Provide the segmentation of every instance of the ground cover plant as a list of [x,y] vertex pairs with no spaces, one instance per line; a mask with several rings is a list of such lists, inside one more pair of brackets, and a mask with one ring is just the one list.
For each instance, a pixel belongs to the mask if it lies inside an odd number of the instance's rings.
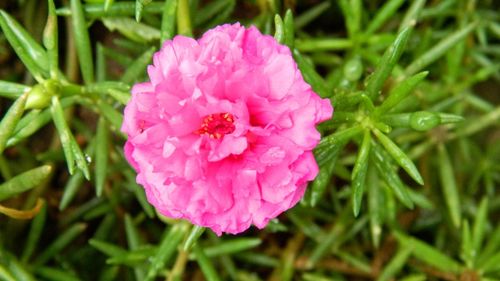
[[[499,145],[500,15],[496,1],[452,0],[324,1],[146,0],[128,1],[96,0],[12,0],[0,2],[0,176],[0,280],[414,280],[500,280],[500,244]],[[335,110],[333,118],[317,126],[323,137],[313,153],[321,170],[298,204],[260,230],[254,227],[240,234],[216,236],[211,230],[162,216],[148,203],[143,188],[136,183],[136,173],[124,158],[125,135],[120,131],[132,84],[147,80],[147,67],[163,42],[179,34],[196,38],[217,25],[237,22],[247,27],[252,25],[289,47],[304,78],[321,98],[330,99]]]

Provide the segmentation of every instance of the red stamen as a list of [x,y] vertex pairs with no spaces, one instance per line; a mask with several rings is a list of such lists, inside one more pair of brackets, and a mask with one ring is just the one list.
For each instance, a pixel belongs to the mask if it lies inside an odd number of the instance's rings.
[[234,123],[234,118],[232,114],[228,113],[215,113],[217,114],[212,114],[205,116],[202,122],[200,129],[197,130],[196,133],[201,135],[204,134],[208,135],[211,139],[220,139],[225,135],[234,132],[235,128]]

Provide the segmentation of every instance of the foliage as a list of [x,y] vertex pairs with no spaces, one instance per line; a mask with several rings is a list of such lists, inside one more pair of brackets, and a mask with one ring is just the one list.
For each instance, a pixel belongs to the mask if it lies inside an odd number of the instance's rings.
[[[500,16],[493,1],[456,0],[322,1],[148,0],[124,1],[102,0],[18,0],[0,4],[0,64],[1,112],[5,112],[0,124],[0,201],[0,280],[217,280],[500,280],[500,196],[496,189],[500,181],[499,122],[498,96],[500,75]],[[330,98],[335,107],[334,119],[319,125],[324,137],[314,153],[322,170],[299,205],[262,230],[253,229],[238,237],[228,235],[219,237],[199,227],[161,217],[151,207],[123,156],[122,109],[128,100],[131,84],[145,79],[146,68],[162,41],[178,34],[195,36],[220,23],[236,21],[255,25],[291,48],[304,77],[319,95]]]

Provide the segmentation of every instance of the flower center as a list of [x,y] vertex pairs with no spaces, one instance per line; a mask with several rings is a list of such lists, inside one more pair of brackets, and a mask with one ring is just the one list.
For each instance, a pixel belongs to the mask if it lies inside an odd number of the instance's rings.
[[232,114],[228,113],[215,113],[217,114],[212,114],[205,116],[201,125],[200,129],[195,132],[201,135],[205,134],[214,139],[220,139],[225,135],[234,132],[235,128],[234,123],[234,118]]

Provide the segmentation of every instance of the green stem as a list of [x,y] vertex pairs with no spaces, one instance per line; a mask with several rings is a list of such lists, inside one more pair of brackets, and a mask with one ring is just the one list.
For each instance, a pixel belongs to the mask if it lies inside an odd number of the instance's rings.
[[190,16],[189,5],[188,0],[179,0],[178,4],[177,13],[177,17],[178,33],[182,35],[190,36],[191,38],[192,34],[191,20]]

